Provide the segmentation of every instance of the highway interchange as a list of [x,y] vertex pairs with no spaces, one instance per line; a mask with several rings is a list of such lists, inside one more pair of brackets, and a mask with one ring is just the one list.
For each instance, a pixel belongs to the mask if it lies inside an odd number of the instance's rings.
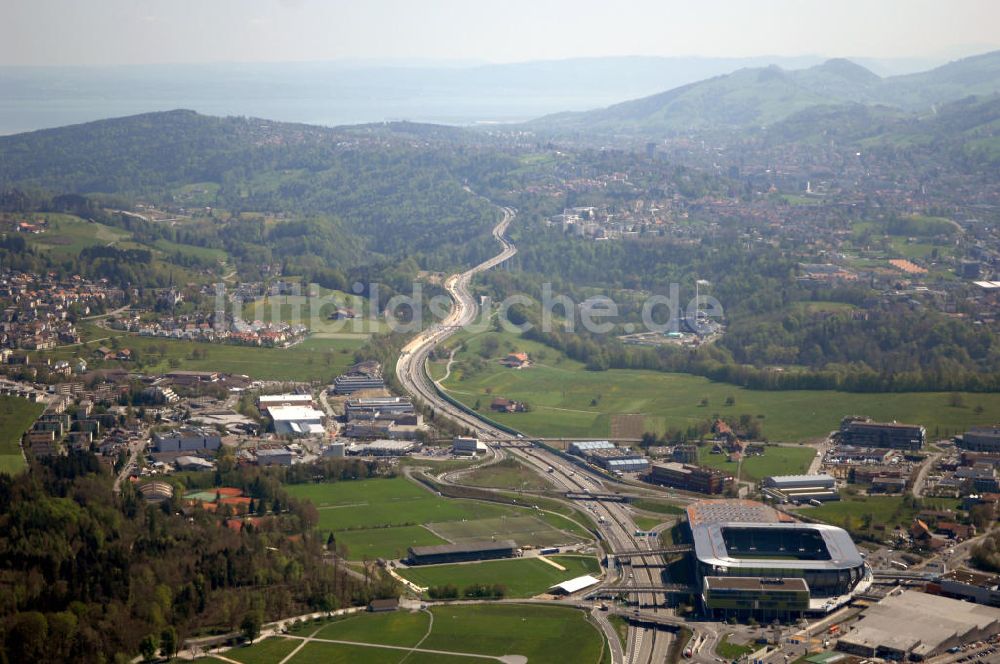
[[[464,272],[450,276],[444,284],[453,301],[452,310],[445,320],[417,334],[401,351],[396,367],[396,375],[403,388],[414,397],[435,410],[437,416],[444,416],[466,428],[487,444],[509,442],[519,438],[460,408],[443,397],[426,373],[426,362],[432,350],[458,330],[474,321],[480,308],[470,291],[471,280],[478,274],[502,264],[517,253],[517,247],[507,238],[506,231],[517,213],[512,208],[502,208],[503,217],[493,230],[493,236],[503,248],[499,254]],[[667,660],[674,632],[640,624],[630,624],[624,653],[606,613],[595,607],[592,614],[608,638],[615,664],[661,663]],[[543,448],[526,445],[509,445],[508,450],[537,471],[545,474],[558,488],[575,492],[605,491],[605,478],[576,466],[561,456]],[[637,529],[628,510],[621,503],[584,500],[584,507],[595,515],[601,536],[610,552],[652,548],[648,537],[635,537]],[[642,564],[624,568],[620,565],[613,566],[605,583],[609,585],[632,585],[646,587],[661,584],[659,572],[664,561],[660,555],[638,558]],[[717,662],[713,654],[719,634],[708,625],[692,625],[696,630],[694,661]],[[660,607],[663,594],[643,593],[637,597],[644,614],[673,619],[672,610]]]

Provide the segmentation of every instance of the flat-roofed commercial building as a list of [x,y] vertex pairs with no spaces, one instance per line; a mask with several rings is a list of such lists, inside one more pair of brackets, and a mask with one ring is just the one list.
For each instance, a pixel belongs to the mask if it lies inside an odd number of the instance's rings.
[[413,547],[409,548],[407,562],[412,565],[435,564],[506,558],[515,557],[518,548],[513,540],[500,540],[500,541],[472,542],[461,544],[451,544]]
[[842,421],[838,435],[840,442],[845,445],[897,449],[901,450],[914,451],[920,450],[925,440],[926,433],[924,427],[917,425],[905,424],[894,422],[884,423],[874,422],[870,418],[848,417]]
[[803,578],[725,577],[707,576],[703,579],[702,596],[703,606],[715,619],[726,620],[730,618],[745,619],[753,617],[759,620],[778,620],[787,621],[797,619],[809,610],[810,592],[807,584]]
[[267,413],[273,421],[275,433],[282,435],[307,436],[325,434],[325,429],[323,423],[325,416],[323,412],[308,406],[294,405],[275,405],[267,408]]
[[947,572],[934,584],[941,594],[953,598],[970,600],[977,603],[1000,608],[1000,575],[991,574],[961,569]]
[[616,445],[606,440],[593,440],[591,441],[575,441],[569,444],[568,453],[583,456],[598,450],[611,450],[616,449]]
[[1000,452],[1000,425],[988,427],[974,427],[964,433],[960,438],[956,439],[957,446],[963,449],[976,452],[983,452],[996,453]]
[[413,441],[399,440],[376,440],[366,443],[354,444],[346,448],[347,454],[357,456],[378,456],[382,457],[399,456],[404,456],[413,452],[420,448],[419,444]]
[[308,394],[278,394],[274,395],[262,395],[258,397],[258,407],[262,412],[268,408],[282,406],[297,406],[312,407],[314,403],[312,395]]
[[835,479],[827,474],[817,474],[815,475],[798,475],[774,476],[765,478],[763,482],[763,493],[781,502],[803,502],[813,500],[825,501],[839,500],[840,496],[836,489]]
[[878,657],[895,660],[921,660],[943,653],[949,648],[984,639],[1000,633],[1000,609],[910,590],[889,596],[867,609],[853,629],[840,637],[836,649],[863,657]]
[[672,462],[653,463],[649,474],[647,478],[649,482],[689,491],[710,494],[718,494],[723,492],[732,480],[731,476],[719,470]]
[[415,412],[413,404],[408,397],[374,397],[352,398],[345,403],[345,411],[348,421],[361,417],[373,417],[379,415],[395,415]]
[[207,450],[217,450],[221,444],[221,437],[217,432],[205,429],[190,427],[183,427],[175,430],[154,433],[153,438],[154,446],[157,452],[169,452]]

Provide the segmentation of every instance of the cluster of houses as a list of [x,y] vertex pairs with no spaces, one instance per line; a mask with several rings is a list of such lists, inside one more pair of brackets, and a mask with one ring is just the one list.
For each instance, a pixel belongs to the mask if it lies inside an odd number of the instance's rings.
[[273,347],[286,346],[304,338],[308,333],[308,328],[304,325],[294,325],[284,322],[242,321],[226,321],[218,325],[212,315],[197,314],[188,316],[160,317],[150,320],[144,320],[133,313],[110,318],[108,324],[111,328],[137,333],[141,336],[208,342],[217,342],[243,345]]
[[0,348],[32,350],[48,350],[60,344],[78,343],[80,338],[70,313],[83,316],[117,306],[124,302],[125,294],[121,289],[109,287],[105,279],[95,283],[76,276],[66,280],[59,280],[51,276],[5,271],[0,274],[0,299],[2,310],[0,314]]

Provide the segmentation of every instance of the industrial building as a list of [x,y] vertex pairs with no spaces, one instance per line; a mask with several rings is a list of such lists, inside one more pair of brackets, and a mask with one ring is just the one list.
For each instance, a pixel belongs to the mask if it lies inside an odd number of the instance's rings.
[[353,444],[346,448],[347,454],[357,456],[404,456],[417,450],[421,446],[417,443],[412,441],[398,440],[375,440],[367,443]]
[[157,452],[170,452],[208,450],[213,451],[218,449],[221,444],[221,438],[217,432],[194,427],[184,427],[171,431],[153,433],[153,445]]
[[615,445],[609,441],[605,440],[595,440],[591,441],[575,441],[569,444],[568,453],[583,457],[592,452],[599,450],[611,450],[616,449]]
[[506,558],[514,557],[517,553],[517,547],[515,542],[511,540],[500,540],[498,541],[472,542],[461,544],[451,544],[413,547],[409,547],[407,562],[411,565],[438,564]]
[[346,445],[342,442],[334,442],[322,450],[322,456],[325,458],[343,458],[346,453]]
[[764,479],[762,493],[780,503],[793,502],[791,503],[806,502],[813,500],[824,501],[839,500],[840,496],[836,489],[836,483],[834,478],[827,474],[818,474],[816,475],[800,475],[772,476]]
[[1000,425],[988,427],[974,427],[967,431],[961,436],[956,437],[955,441],[957,446],[965,450],[977,452],[981,452],[996,453],[1000,452]]
[[[830,525],[802,523],[761,503],[743,500],[705,500],[687,506],[688,524],[693,542],[695,570],[698,584],[702,589],[702,605],[707,613],[774,619],[788,619],[804,613],[826,613],[847,602],[852,595],[868,585],[870,577],[864,560],[846,531]],[[726,582],[719,578],[748,580]]]
[[321,435],[325,433],[325,428],[323,424],[324,413],[308,406],[292,405],[271,406],[266,409],[268,416],[273,420],[275,433],[282,435],[306,436],[313,435]]
[[458,436],[454,438],[452,447],[453,451],[456,455],[474,455],[480,453],[485,453],[488,449],[486,444],[473,437],[468,437]]
[[346,418],[349,422],[358,417],[375,417],[379,415],[404,414],[411,414],[415,412],[412,402],[408,397],[366,397],[349,399],[345,405]]
[[926,435],[924,427],[918,425],[904,424],[894,422],[886,423],[873,422],[870,418],[854,417],[846,417],[842,421],[838,435],[839,440],[843,445],[884,448],[912,451],[917,451],[921,449],[924,443]]
[[571,443],[568,448],[569,453],[579,456],[609,472],[628,473],[636,473],[645,472],[649,469],[650,464],[647,458],[626,447],[619,447],[607,440],[594,440],[590,441],[576,441]]
[[921,660],[943,653],[949,648],[984,639],[1000,633],[1000,609],[910,590],[887,597],[868,609],[853,629],[840,637],[837,646],[838,650],[864,657],[878,657],[895,660]]
[[689,491],[708,494],[720,494],[729,486],[732,480],[731,476],[719,470],[674,462],[653,463],[646,479],[651,483],[658,484]]
[[275,465],[286,466],[291,466],[293,456],[291,451],[286,448],[258,448],[256,452],[257,465],[262,466],[271,466]]
[[339,395],[348,395],[363,390],[373,390],[384,389],[385,385],[380,364],[373,361],[366,361],[355,365],[343,374],[335,378],[334,385],[332,392]]
[[1000,607],[1000,575],[983,573],[964,569],[950,571],[944,574],[932,585],[935,591],[945,596],[969,601],[990,606]]
[[272,407],[285,406],[301,406],[312,407],[314,404],[311,394],[278,394],[276,395],[263,395],[259,396],[257,402],[259,410],[262,412]]

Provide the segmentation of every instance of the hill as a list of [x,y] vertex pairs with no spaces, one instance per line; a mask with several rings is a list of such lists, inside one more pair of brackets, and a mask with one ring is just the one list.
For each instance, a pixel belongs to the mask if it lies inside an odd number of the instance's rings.
[[938,160],[947,159],[958,169],[979,169],[1000,164],[1000,93],[983,97],[972,96],[938,106],[923,114],[909,114],[888,106],[853,104],[814,107],[796,113],[768,128],[763,135],[765,141],[773,145],[822,142],[861,149],[899,150],[906,149],[933,152]]
[[[849,104],[887,107],[872,113],[879,116],[895,111],[911,113],[927,111],[934,105],[950,102],[974,94],[982,95],[1000,92],[1000,51],[956,61],[923,73],[882,78],[860,65],[845,59],[833,59],[809,68],[789,71],[779,67],[749,68],[673,89],[663,93],[588,112],[551,115],[529,123],[529,127],[542,133],[559,134],[575,133],[605,135],[624,134],[655,137],[687,132],[736,131],[772,125],[803,111]],[[867,111],[852,109],[856,119],[860,119]]]
[[327,235],[309,239],[297,232],[304,250],[316,251],[316,241],[331,238],[344,249],[352,245],[343,233],[362,237],[364,248],[383,254],[440,250],[440,237],[428,231],[433,228],[462,246],[479,241],[487,243],[483,232],[496,216],[491,207],[464,189],[460,174],[479,153],[470,149],[487,138],[461,129],[409,123],[385,123],[336,129],[242,117],[210,117],[184,109],[98,121],[0,138],[0,191],[16,188],[60,193],[103,194],[170,204],[187,184],[215,192],[200,203],[233,214],[244,212],[329,218],[336,223],[322,223]]

